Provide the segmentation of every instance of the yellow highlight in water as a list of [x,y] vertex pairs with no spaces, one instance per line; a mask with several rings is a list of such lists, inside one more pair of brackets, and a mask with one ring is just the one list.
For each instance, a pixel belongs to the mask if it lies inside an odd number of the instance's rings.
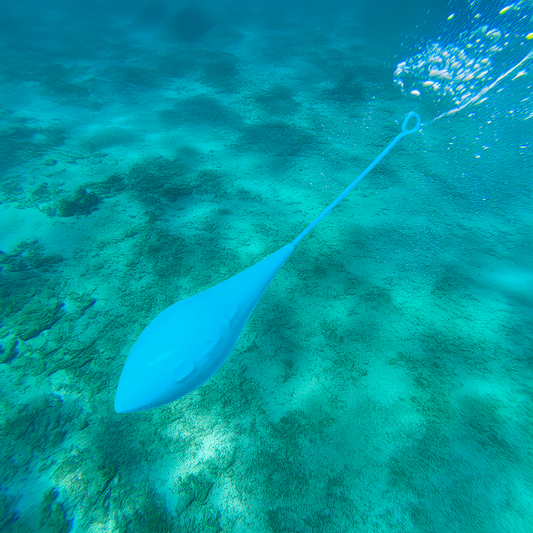
[[526,35],[526,40],[532,40],[533,38],[533,32]]
[[501,15],[505,14],[508,11],[512,8],[514,7],[514,3],[503,8],[499,13]]

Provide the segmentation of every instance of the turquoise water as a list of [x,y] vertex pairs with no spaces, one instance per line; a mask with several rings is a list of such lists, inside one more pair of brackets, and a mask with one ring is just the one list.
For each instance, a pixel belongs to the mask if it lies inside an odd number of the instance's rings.
[[[363,3],[354,8],[342,3],[227,2],[186,4],[50,2],[47,8],[25,1],[0,12],[0,265],[1,531],[12,532],[450,532],[529,532],[533,516],[532,413],[533,281],[532,60],[519,64],[533,48],[532,2],[500,3]],[[130,348],[147,324],[166,307],[234,275],[295,238],[394,138],[407,111],[421,114],[422,130],[404,139],[300,245],[266,291],[228,361],[209,382],[176,403],[140,414],[116,415],[113,406],[118,379]],[[465,89],[462,67],[476,74]],[[434,119],[466,103],[460,111]],[[447,60],[455,54],[465,65]]]

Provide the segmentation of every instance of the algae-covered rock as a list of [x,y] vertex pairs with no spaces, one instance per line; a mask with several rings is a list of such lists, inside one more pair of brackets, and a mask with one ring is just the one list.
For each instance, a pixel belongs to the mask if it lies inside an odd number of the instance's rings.
[[19,517],[18,513],[14,510],[16,502],[16,500],[14,497],[3,494],[0,497],[0,531],[11,531],[10,527],[15,524]]
[[67,421],[62,410],[63,404],[61,400],[53,395],[46,398],[39,398],[14,410],[0,428],[0,437],[17,448],[19,456],[25,454],[24,450],[29,449],[32,454],[49,452],[60,446],[67,436]]
[[56,254],[50,255],[45,255],[45,251],[44,246],[39,243],[37,239],[29,241],[22,241],[9,253],[4,253],[0,252],[0,267],[4,273],[20,272],[24,272],[32,270],[48,270],[54,265],[63,261],[62,257]]
[[57,213],[61,217],[69,217],[79,215],[89,215],[100,202],[100,198],[93,192],[88,192],[84,186],[79,187],[74,196],[62,199],[59,203]]
[[43,182],[36,188],[31,192],[31,196],[34,201],[38,203],[50,200],[50,190],[49,186],[47,182]]
[[121,174],[115,173],[106,178],[105,180],[97,182],[91,182],[87,184],[90,188],[96,192],[100,197],[107,198],[117,195],[126,190],[127,188],[124,178]]
[[180,515],[185,510],[191,507],[193,503],[204,505],[213,486],[215,482],[203,475],[198,476],[194,474],[190,474],[181,479],[176,485],[175,490],[178,496],[177,510]]
[[17,348],[18,340],[14,335],[9,335],[0,341],[0,363],[3,364],[11,362],[14,359],[18,352]]
[[40,505],[41,510],[40,517],[40,532],[61,533],[68,533],[72,527],[72,521],[68,520],[66,512],[62,503],[57,501],[59,494],[56,488],[52,488],[44,494],[43,498]]
[[17,320],[16,328],[19,338],[25,341],[37,336],[43,331],[50,329],[61,317],[63,313],[62,309],[63,305],[61,301],[56,298],[52,298],[47,300],[35,300],[28,303],[18,315]]

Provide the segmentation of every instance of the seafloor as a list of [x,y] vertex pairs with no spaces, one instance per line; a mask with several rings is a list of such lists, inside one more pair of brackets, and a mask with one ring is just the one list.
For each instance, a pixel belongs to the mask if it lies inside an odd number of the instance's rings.
[[[532,124],[512,118],[513,92],[496,93],[485,106],[430,124],[432,107],[406,99],[392,86],[396,43],[360,36],[351,25],[331,27],[313,21],[284,26],[219,24],[200,35],[173,40],[170,32],[121,22],[90,32],[69,27],[61,45],[47,32],[7,36],[1,52],[0,272],[1,532],[321,532],[440,532],[527,533],[532,515],[531,396],[532,377],[533,259],[531,152],[524,143]],[[425,124],[420,133],[407,137],[297,249],[270,286],[224,367],[200,389],[172,405],[139,414],[117,415],[113,407],[117,383],[127,354],[144,327],[167,306],[236,274],[293,239],[398,133],[404,114],[418,109]]]

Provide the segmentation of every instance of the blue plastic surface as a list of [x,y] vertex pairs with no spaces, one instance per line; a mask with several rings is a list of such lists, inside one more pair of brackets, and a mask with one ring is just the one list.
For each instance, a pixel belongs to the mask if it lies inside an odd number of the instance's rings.
[[164,405],[180,398],[199,387],[219,369],[232,351],[245,324],[270,282],[295,248],[291,243],[244,271],[207,290],[177,302],[159,314],[141,334],[130,352],[121,375],[115,401],[115,411],[121,413],[140,411]]

